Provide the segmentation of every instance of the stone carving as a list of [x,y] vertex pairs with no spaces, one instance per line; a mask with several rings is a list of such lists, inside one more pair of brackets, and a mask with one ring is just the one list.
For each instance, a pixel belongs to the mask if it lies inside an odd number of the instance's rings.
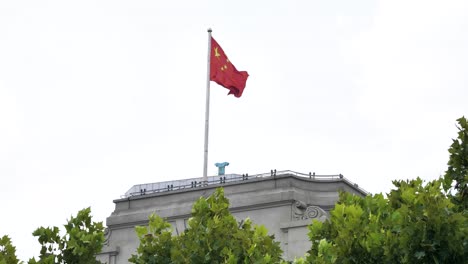
[[322,212],[318,211],[321,209],[318,207],[314,206],[310,206],[305,210],[303,218],[306,219],[317,218],[320,214]]
[[305,209],[307,208],[307,204],[302,201],[296,200],[295,202],[295,206],[300,209]]
[[103,244],[106,246],[110,245],[109,244],[109,240],[111,235],[111,231],[110,229],[106,227],[104,230],[104,239],[105,239]]
[[327,212],[325,211],[321,208],[317,206],[312,205],[308,205],[302,201],[296,200],[293,207],[293,216],[295,220],[303,220],[310,219],[325,220],[328,216]]

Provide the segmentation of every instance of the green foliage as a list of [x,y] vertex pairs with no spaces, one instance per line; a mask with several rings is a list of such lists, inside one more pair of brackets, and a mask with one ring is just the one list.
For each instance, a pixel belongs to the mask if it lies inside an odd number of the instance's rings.
[[312,246],[306,261],[313,263],[464,263],[468,257],[468,221],[462,212],[458,212],[454,204],[442,191],[442,180],[435,180],[424,185],[422,180],[418,178],[410,181],[393,181],[396,188],[389,193],[387,199],[380,194],[370,195],[363,198],[346,193],[341,193],[339,202],[331,212],[331,219],[323,223],[316,221],[309,227],[309,236],[312,242]]
[[38,237],[38,241],[42,245],[38,262],[33,258],[29,260],[28,264],[55,264],[59,263],[76,264],[96,264],[101,263],[96,260],[95,256],[102,248],[104,240],[104,228],[101,222],[92,222],[91,211],[89,207],[78,212],[76,217],[72,216],[68,223],[64,225],[66,233],[64,236],[60,236],[58,227],[47,228],[41,227],[32,232],[34,236]]
[[136,264],[151,263],[227,263],[231,264],[238,263],[280,263],[282,253],[278,242],[274,242],[274,237],[267,234],[267,229],[263,226],[255,226],[248,218],[239,224],[229,211],[229,201],[224,195],[223,188],[218,188],[209,198],[201,198],[193,204],[192,215],[188,222],[188,228],[178,236],[172,236],[170,225],[159,217],[154,215],[150,216],[148,227],[136,227],[136,232],[140,242],[136,255],[132,255],[129,261]]
[[457,120],[459,126],[457,127],[459,131],[457,139],[453,139],[453,142],[449,149],[450,157],[448,163],[448,168],[444,176],[444,187],[447,192],[453,185],[457,193],[451,197],[455,203],[460,207],[460,210],[468,210],[468,125],[465,117],[462,117]]
[[171,258],[171,250],[173,247],[173,240],[172,233],[170,229],[171,225],[155,214],[149,216],[149,226],[136,226],[136,232],[140,242],[140,244],[137,250],[138,255],[134,255],[128,260],[132,263],[143,264],[165,264],[172,263]]
[[0,264],[17,264],[21,262],[17,259],[16,253],[16,249],[12,244],[11,239],[7,236],[6,235],[0,238]]

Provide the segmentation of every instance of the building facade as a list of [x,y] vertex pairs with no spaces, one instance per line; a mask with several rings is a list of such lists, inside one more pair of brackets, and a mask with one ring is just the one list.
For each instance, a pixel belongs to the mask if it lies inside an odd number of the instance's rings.
[[303,256],[310,247],[307,226],[315,219],[322,221],[329,217],[329,212],[339,197],[339,190],[362,196],[366,195],[365,191],[341,175],[331,175],[321,176],[313,174],[303,174],[290,171],[272,172],[256,175],[246,175],[232,174],[208,177],[208,184],[201,184],[201,178],[165,182],[135,185],[120,199],[114,200],[115,210],[107,219],[106,240],[102,253],[97,256],[98,260],[110,264],[119,264],[128,263],[128,259],[136,252],[139,242],[134,229],[135,225],[144,225],[148,223],[148,217],[151,213],[155,213],[164,218],[172,225],[175,235],[185,230],[191,211],[192,204],[201,196],[208,197],[217,187],[223,187],[225,194],[230,201],[230,211],[239,221],[248,217],[256,224],[263,224],[279,243],[284,252],[284,258],[288,260]]

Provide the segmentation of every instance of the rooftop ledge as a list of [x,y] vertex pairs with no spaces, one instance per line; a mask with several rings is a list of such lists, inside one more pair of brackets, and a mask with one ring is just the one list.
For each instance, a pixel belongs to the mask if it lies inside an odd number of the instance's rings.
[[253,175],[243,174],[230,174],[213,176],[209,176],[206,183],[203,182],[203,178],[194,178],[170,181],[141,184],[132,186],[121,198],[124,198],[149,194],[196,188],[214,185],[238,182],[247,181],[257,179],[264,179],[279,176],[294,176],[314,181],[343,181],[356,188],[364,194],[367,194],[367,192],[354,183],[350,181],[341,174],[333,175],[317,175],[314,173],[308,173],[308,174],[296,172],[288,170],[280,171],[273,170],[269,173],[265,173]]

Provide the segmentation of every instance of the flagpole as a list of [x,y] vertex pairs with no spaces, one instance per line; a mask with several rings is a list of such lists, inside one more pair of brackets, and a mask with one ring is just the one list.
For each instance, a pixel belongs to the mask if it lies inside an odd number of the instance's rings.
[[207,173],[208,153],[208,143],[209,121],[209,109],[210,103],[209,105],[210,99],[210,68],[211,46],[211,35],[212,29],[208,28],[208,46],[207,67],[207,79],[206,88],[207,86],[206,94],[206,98],[205,119],[205,128],[204,149],[204,158],[203,179],[203,185],[207,185],[208,183]]

